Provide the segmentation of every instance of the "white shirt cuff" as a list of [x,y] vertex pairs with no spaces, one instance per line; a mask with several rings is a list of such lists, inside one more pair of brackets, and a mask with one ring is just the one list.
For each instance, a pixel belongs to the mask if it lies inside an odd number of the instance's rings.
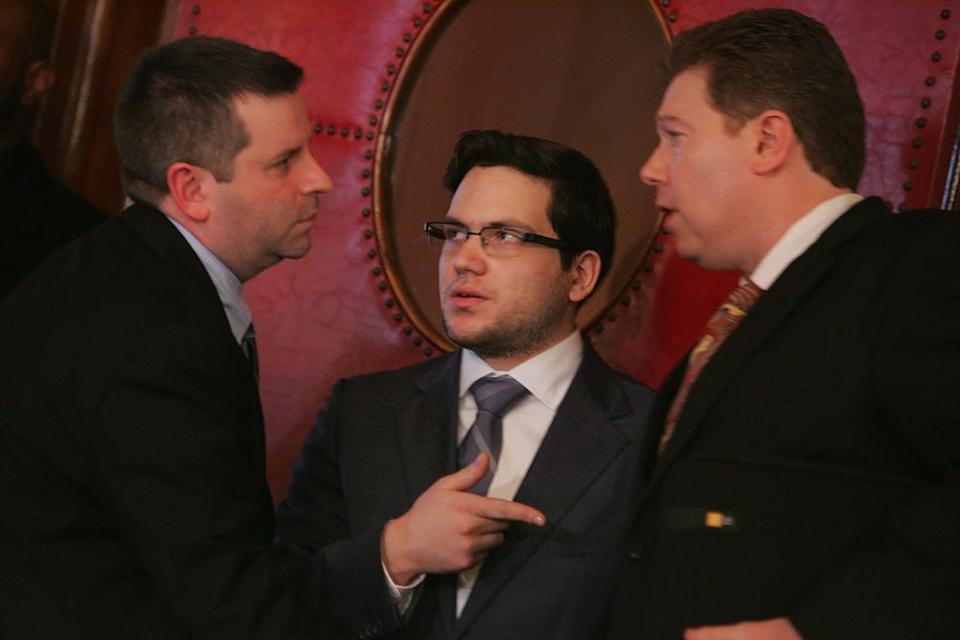
[[410,609],[419,586],[425,578],[425,574],[419,574],[407,585],[402,586],[395,584],[386,568],[384,563],[381,562],[386,582],[390,595],[392,601],[401,619],[405,619],[407,613]]

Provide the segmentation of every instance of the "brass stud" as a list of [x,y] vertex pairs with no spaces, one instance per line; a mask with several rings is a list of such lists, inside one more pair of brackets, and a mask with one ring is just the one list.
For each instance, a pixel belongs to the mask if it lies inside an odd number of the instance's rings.
[[653,264],[648,261],[647,261],[643,263],[642,269],[645,273],[649,273],[653,271]]
[[635,291],[639,291],[642,287],[642,283],[639,281],[635,281],[630,284],[631,289]]
[[662,0],[661,3],[661,4],[664,8],[669,7],[670,3],[670,0]]
[[611,312],[607,315],[607,319],[609,322],[613,322],[617,320],[617,315],[615,312]]
[[935,34],[935,38],[938,40],[944,40],[946,36],[946,32],[943,30],[938,30]]
[[372,275],[379,277],[382,273],[382,269],[379,266],[375,267],[371,270]]
[[664,247],[661,243],[657,242],[658,243],[655,243],[653,247],[653,251],[656,253],[660,253],[662,252]]
[[412,334],[412,328],[408,326],[407,327],[403,327],[402,332],[406,335],[408,336]]
[[334,135],[336,133],[336,129],[334,125],[328,125],[327,129],[327,133],[330,135]]
[[318,122],[318,123],[315,124],[314,129],[314,133],[315,133],[319,134],[323,132],[323,128],[322,124]]
[[378,98],[375,102],[375,108],[379,110],[380,109],[382,109],[384,105],[384,101]]
[[366,178],[370,177],[371,173],[370,169],[368,168],[364,168],[361,173],[362,177]]
[[921,107],[925,109],[926,109],[930,107],[932,103],[930,99],[926,97],[921,100]]
[[362,187],[361,192],[362,196],[366,197],[369,196],[371,191],[369,187]]
[[402,58],[404,54],[404,50],[399,47],[395,49],[394,54],[397,58]]
[[381,83],[380,87],[383,92],[389,91],[390,85],[388,82],[385,81]]
[[367,140],[372,140],[374,139],[375,135],[373,131],[367,131],[367,132],[365,136]]
[[197,34],[197,30],[196,26],[190,26],[188,30],[188,34],[191,36],[195,36]]
[[422,10],[424,14],[429,14],[431,10],[431,6],[428,4],[424,3],[422,6]]
[[369,217],[371,214],[371,210],[368,208],[364,208],[360,214],[364,217]]
[[393,299],[391,298],[387,298],[384,303],[386,307],[391,308],[393,307],[395,303]]
[[355,129],[353,133],[353,137],[358,140],[362,138],[363,134],[362,130],[359,129]]
[[422,338],[419,336],[415,336],[417,337],[414,337],[413,341],[416,346],[420,346],[423,342]]
[[927,86],[934,86],[936,82],[936,79],[932,76],[927,76],[924,81]]
[[945,9],[941,11],[940,16],[941,18],[945,20],[950,18],[951,14],[951,13],[949,9]]
[[371,258],[375,258],[377,254],[376,250],[372,249],[369,249],[367,253],[367,257],[373,259]]
[[413,38],[411,34],[407,33],[403,35],[403,40],[406,44],[411,42]]
[[931,60],[934,62],[939,62],[942,58],[942,54],[938,51],[931,53]]
[[621,298],[620,303],[623,306],[629,306],[631,302],[631,298],[629,296],[625,296]]
[[376,126],[379,122],[378,118],[375,116],[371,116],[369,120],[369,125],[372,126]]
[[911,159],[908,164],[909,168],[912,169],[917,169],[919,165],[919,163],[917,159]]
[[364,238],[369,239],[373,236],[373,231],[370,229],[365,229],[363,233],[364,237]]
[[419,28],[422,24],[422,20],[418,17],[414,17],[413,19],[413,23],[415,27]]
[[192,8],[192,14],[196,16],[200,14],[201,10],[201,8],[199,4],[195,4]]
[[340,133],[342,137],[347,137],[349,134],[349,130],[347,127],[343,127],[340,129]]
[[402,314],[398,312],[396,312],[392,314],[393,319],[398,322],[402,320]]
[[389,75],[393,75],[396,73],[397,69],[395,65],[391,64],[390,63],[387,67],[387,72]]
[[916,137],[912,142],[913,149],[914,148],[918,149],[923,146],[923,142],[922,138]]
[[364,158],[368,160],[372,159],[373,157],[373,151],[369,149],[366,149],[364,153]]
[[433,349],[430,347],[428,347],[424,349],[424,354],[429,357],[430,355],[431,357],[433,353]]
[[923,128],[926,126],[927,122],[925,118],[919,118],[915,121],[915,125],[919,128]]
[[387,290],[387,284],[385,281],[381,281],[377,283],[377,287],[381,292]]
[[671,22],[676,22],[677,18],[677,17],[676,13],[672,12],[668,15],[668,20]]
[[903,190],[909,192],[913,190],[913,185],[912,181],[908,180],[903,183]]

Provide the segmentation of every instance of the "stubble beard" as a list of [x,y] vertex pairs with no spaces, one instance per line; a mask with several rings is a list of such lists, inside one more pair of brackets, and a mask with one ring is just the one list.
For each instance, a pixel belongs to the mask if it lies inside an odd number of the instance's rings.
[[501,324],[486,328],[473,335],[458,335],[451,329],[445,314],[441,314],[445,332],[452,342],[462,348],[470,349],[484,359],[503,358],[535,354],[544,349],[553,337],[567,311],[569,303],[566,291],[559,282],[552,293],[542,301],[543,305],[539,307],[531,305],[522,316],[509,317]]

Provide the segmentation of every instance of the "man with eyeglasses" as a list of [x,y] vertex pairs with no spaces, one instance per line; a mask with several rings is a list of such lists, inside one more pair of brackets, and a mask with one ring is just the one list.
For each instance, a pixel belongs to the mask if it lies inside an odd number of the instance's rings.
[[278,535],[285,543],[324,553],[331,580],[338,580],[344,609],[361,618],[387,603],[406,624],[395,638],[578,639],[594,637],[602,621],[625,528],[632,516],[630,495],[642,473],[643,428],[651,391],[609,369],[580,335],[574,319],[578,306],[593,292],[612,259],[615,219],[609,193],[596,167],[579,152],[554,142],[493,131],[472,131],[461,136],[443,179],[453,195],[445,220],[425,224],[427,240],[439,250],[440,298],[445,330],[460,351],[403,369],[345,380],[338,383],[306,443],[290,491],[278,511]]

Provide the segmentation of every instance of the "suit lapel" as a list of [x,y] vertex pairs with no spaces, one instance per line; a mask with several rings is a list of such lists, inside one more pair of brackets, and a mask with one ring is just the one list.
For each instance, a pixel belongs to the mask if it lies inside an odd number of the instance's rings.
[[625,434],[615,423],[618,418],[632,414],[632,407],[615,378],[589,346],[585,345],[587,349],[582,363],[515,497],[515,501],[534,506],[543,511],[548,523],[545,532],[528,525],[515,523],[508,530],[504,544],[492,553],[483,566],[462,614],[457,622],[457,635],[463,634],[542,542],[553,533],[556,526],[598,475],[602,473],[633,436]]
[[[414,380],[417,394],[409,405],[402,409],[398,417],[398,434],[409,502],[411,504],[439,478],[456,470],[456,435],[458,415],[458,387],[460,367],[460,351],[445,358],[439,366],[428,370]],[[452,637],[455,623],[456,575],[450,576],[429,576],[437,591],[437,603],[446,637]]]
[[[739,370],[817,285],[832,269],[836,263],[839,248],[850,239],[862,232],[867,226],[889,212],[878,198],[867,198],[839,217],[808,250],[790,264],[769,290],[764,293],[739,327],[727,339],[700,374],[690,392],[673,436],[657,465],[643,497],[649,496],[672,463],[693,437],[731,376]],[[675,387],[670,395],[670,402],[676,391]]]
[[[689,394],[672,438],[658,463],[644,496],[649,496],[673,461],[695,434],[731,376],[736,373],[776,330],[790,314],[832,269],[836,263],[839,247],[887,212],[878,198],[868,198],[852,208],[831,225],[817,241],[785,270],[770,289],[762,295],[738,328],[727,339],[700,374]],[[674,385],[664,403],[658,402],[658,407],[669,405],[677,389]],[[656,424],[662,426],[663,415]],[[685,369],[685,363],[681,363],[680,370]],[[674,379],[676,370],[669,379]]]

